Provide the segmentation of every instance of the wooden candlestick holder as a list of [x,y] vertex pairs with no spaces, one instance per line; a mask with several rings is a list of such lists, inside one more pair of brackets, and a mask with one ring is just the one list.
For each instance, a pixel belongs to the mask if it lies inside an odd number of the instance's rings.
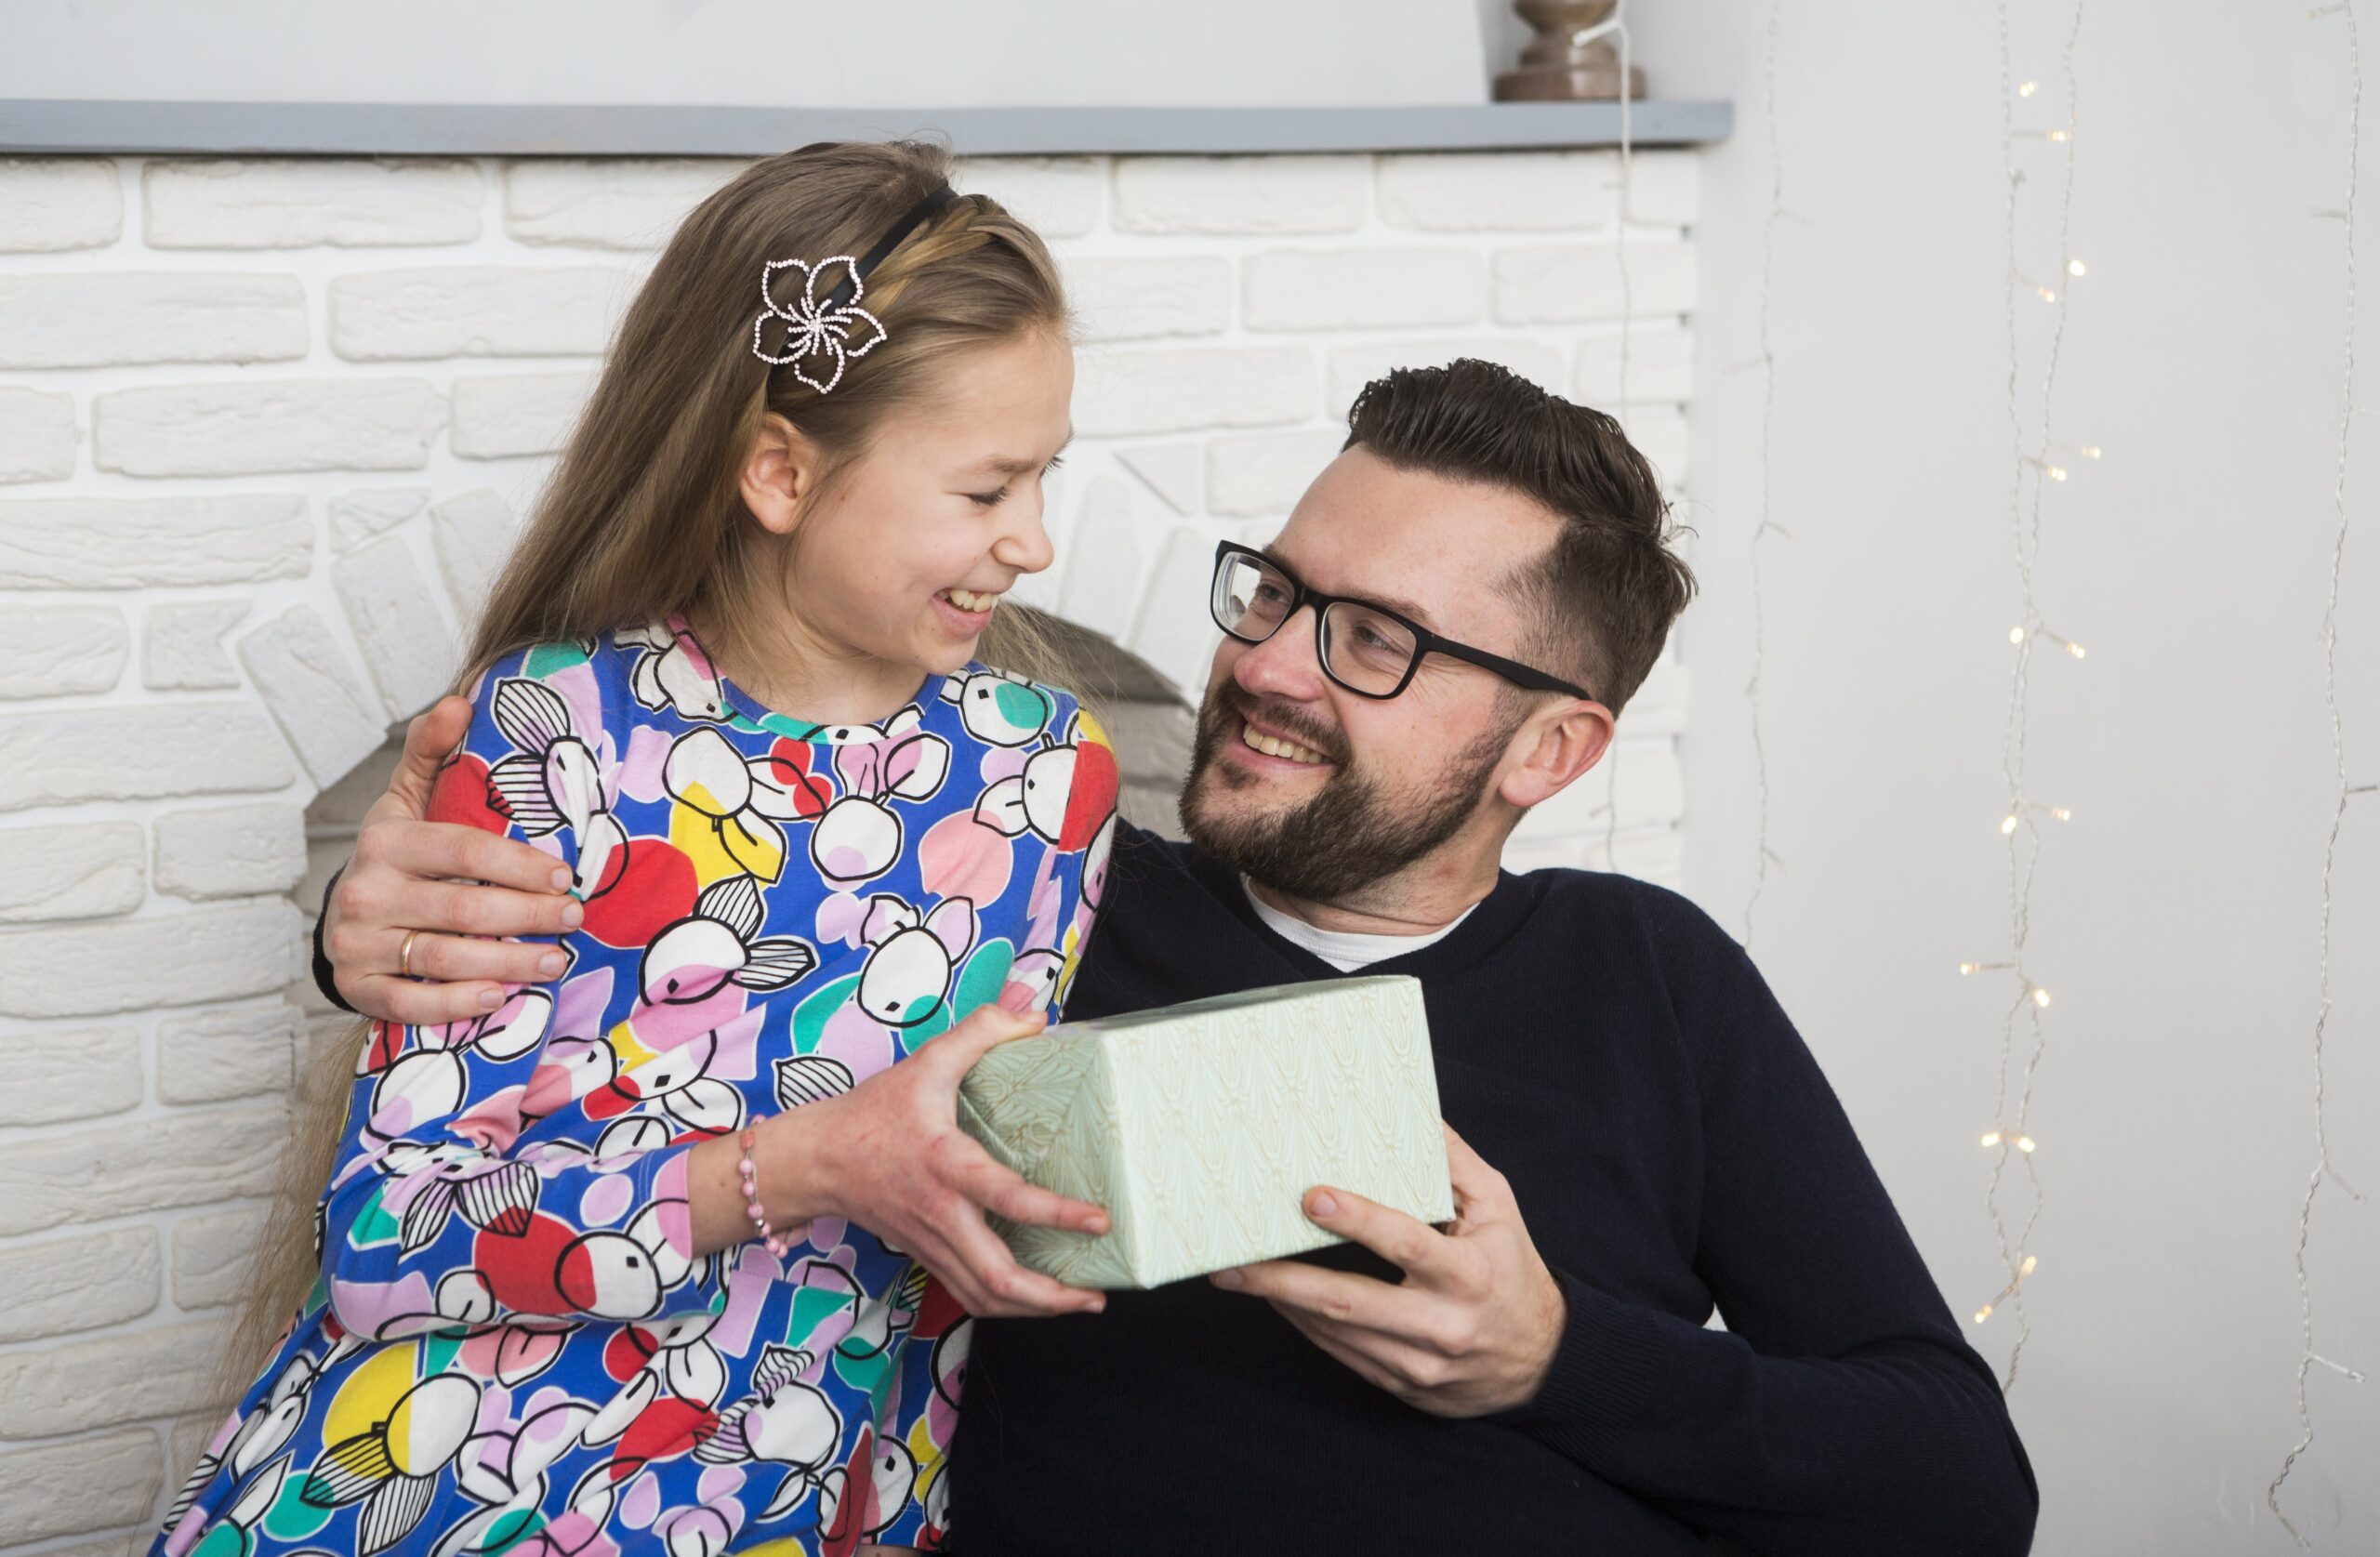
[[[1497,101],[1617,99],[1623,95],[1618,47],[1610,34],[1580,39],[1610,17],[1618,0],[1514,0],[1514,8],[1538,34],[1523,50],[1517,68],[1498,74],[1492,95]],[[1642,69],[1630,67],[1625,95],[1640,100],[1646,94]]]

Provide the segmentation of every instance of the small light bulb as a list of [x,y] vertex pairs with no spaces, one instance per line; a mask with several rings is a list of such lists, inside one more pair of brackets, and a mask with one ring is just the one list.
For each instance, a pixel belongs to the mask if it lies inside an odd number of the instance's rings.
[[2069,473],[2063,467],[2052,465],[2045,468],[2047,474],[2052,481],[2062,482],[2068,479]]
[[2052,143],[2065,143],[2070,139],[2070,135],[2069,131],[2062,129],[2050,131],[2047,138]]
[[1976,962],[1962,962],[1959,966],[1959,972],[1963,975],[1970,975],[1980,970],[1982,964]]
[[2084,262],[2079,259],[2072,259],[2068,262],[2067,270],[2069,274],[2075,277],[2081,277],[2085,275],[2087,271]]
[[2038,297],[2046,303],[2055,304],[2057,300],[2057,295],[2053,289],[2044,285],[2036,284],[2034,289]]
[[2018,1151],[2030,1155],[2035,1149],[2035,1142],[2030,1136],[2018,1135],[2014,1143]]
[[2068,808],[2060,807],[2051,808],[2051,813],[2054,819],[2062,822],[2069,821],[2072,813]]
[[2002,820],[1999,830],[2003,836],[2012,835],[2018,824],[2018,818],[2012,812]]
[[2024,641],[2026,635],[2025,630],[2021,626],[2010,628],[2009,640],[2012,644],[2020,644]]
[[2037,1257],[2030,1255],[2024,1259],[2019,1271],[2019,1279],[2030,1276],[2037,1266]]
[[2079,660],[2085,657],[2085,652],[2082,646],[2078,643],[2069,642],[2067,646],[2068,650],[2071,656]]
[[2083,457],[2094,460],[2101,459],[2103,451],[2098,445],[2082,446],[2078,452]]
[[1986,1304],[1974,1314],[1974,1322],[1979,1325],[1987,1321],[1993,1311],[1995,1305]]
[[2019,97],[2029,99],[2038,92],[2040,85],[2038,81],[2032,81],[2029,80],[2018,86],[2017,93]]
[[2049,992],[2036,985],[2031,992],[2031,997],[2038,1008],[2047,1008],[2051,1002],[2051,997]]

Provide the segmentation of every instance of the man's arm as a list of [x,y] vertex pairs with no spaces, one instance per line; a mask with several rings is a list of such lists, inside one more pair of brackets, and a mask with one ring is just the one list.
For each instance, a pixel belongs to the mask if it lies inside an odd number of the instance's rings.
[[[1732,1329],[1723,1333],[1598,1288],[1590,1273],[1547,1270],[1501,1179],[1448,1132],[1460,1218],[1447,1234],[1341,1191],[1317,1223],[1370,1247],[1407,1273],[1398,1286],[1285,1260],[1223,1274],[1218,1283],[1267,1298],[1311,1339],[1362,1377],[1420,1410],[1501,1421],[1705,1530],[1773,1554],[2016,1554],[2028,1550],[2039,1501],[2033,1477],[1990,1372],[1962,1338],[1818,1065],[1739,948],[1682,899],[1656,904],[1651,930],[1701,1083],[1706,1175],[1697,1268]],[[1559,1294],[1558,1321],[1545,1325],[1547,1286]]]
[[1990,1370],[1965,1342],[1818,1065],[1739,946],[1684,900],[1664,895],[1647,904],[1647,920],[1680,1027],[1699,1067],[1706,1180],[1696,1265],[1730,1329],[1722,1333],[1606,1293],[1587,1272],[1555,1271],[1568,1311],[1564,1335],[1537,1396],[1501,1418],[1606,1478],[1670,1505],[1686,1518],[1766,1553],[2019,1553],[2029,1549],[2039,1499],[2033,1476]]
[[[432,792],[438,773],[463,739],[472,710],[469,700],[450,695],[412,721],[390,786],[365,814],[354,856],[328,884],[314,932],[314,978],[325,996],[343,1009],[378,1019],[423,1025],[472,1019],[494,1010],[520,988],[555,977],[553,946],[499,937],[555,937],[577,926],[584,913],[567,891],[571,877],[549,854],[487,829],[432,817]],[[401,956],[411,977],[400,977]]]

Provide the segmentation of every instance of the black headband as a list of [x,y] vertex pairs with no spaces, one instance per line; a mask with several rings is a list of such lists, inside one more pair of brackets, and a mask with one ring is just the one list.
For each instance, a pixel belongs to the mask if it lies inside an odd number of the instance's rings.
[[912,233],[959,197],[945,181],[917,203],[895,222],[881,240],[853,266],[850,271],[822,301],[822,311],[830,311],[852,304],[859,284]]

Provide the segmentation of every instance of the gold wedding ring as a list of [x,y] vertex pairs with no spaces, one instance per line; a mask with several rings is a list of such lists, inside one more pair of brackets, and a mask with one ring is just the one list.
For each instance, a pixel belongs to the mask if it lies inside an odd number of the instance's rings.
[[417,929],[407,931],[401,945],[399,958],[399,973],[401,977],[411,977],[410,957],[416,937],[421,932]]

